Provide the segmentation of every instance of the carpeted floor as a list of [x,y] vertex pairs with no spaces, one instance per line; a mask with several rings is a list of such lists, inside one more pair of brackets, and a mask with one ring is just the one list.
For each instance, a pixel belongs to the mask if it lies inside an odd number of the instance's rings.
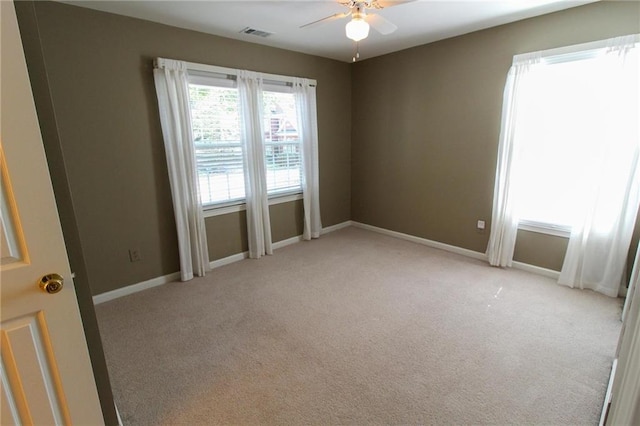
[[349,227],[313,241],[294,244],[260,260],[246,260],[217,269],[204,277],[185,283],[175,282],[96,306],[116,402],[125,425],[280,424],[597,424],[620,328],[621,300],[556,285],[553,280],[521,271],[495,269],[482,262],[359,229]]

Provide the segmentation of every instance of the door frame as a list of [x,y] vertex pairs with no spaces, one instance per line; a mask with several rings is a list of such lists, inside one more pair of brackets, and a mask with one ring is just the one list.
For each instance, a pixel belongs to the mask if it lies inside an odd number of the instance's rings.
[[106,425],[120,425],[113,398],[112,390],[96,316],[79,231],[77,227],[76,216],[67,175],[66,168],[53,101],[51,96],[46,65],[34,0],[13,1],[34,100],[48,166],[71,269],[73,271],[76,294],[104,420]]
[[[637,252],[629,287],[630,291],[625,302],[625,309],[619,345],[619,350],[616,369],[613,375],[613,381],[611,395],[611,403],[608,414],[604,412],[602,417],[606,416],[606,425],[617,425],[636,424],[640,423],[640,384],[640,297],[636,294],[640,280],[640,246]],[[605,411],[609,402],[605,401]]]

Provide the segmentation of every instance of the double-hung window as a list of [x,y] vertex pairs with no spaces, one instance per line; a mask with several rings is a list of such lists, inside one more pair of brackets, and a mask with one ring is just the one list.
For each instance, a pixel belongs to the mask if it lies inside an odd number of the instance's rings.
[[190,98],[193,142],[195,147],[198,180],[201,200],[204,207],[225,203],[236,202],[245,199],[245,187],[243,167],[244,155],[241,143],[241,121],[238,90],[232,80],[199,76],[190,76],[189,94]]
[[263,103],[264,121],[263,125],[264,135],[264,141],[268,194],[274,195],[301,191],[301,178],[302,174],[301,163],[302,159],[301,150],[301,143],[298,131],[298,124],[294,94],[283,91],[276,91],[270,90],[263,91]]
[[[204,209],[210,209],[235,204],[241,204],[245,201],[244,149],[241,141],[242,117],[238,90],[235,79],[231,76],[200,72],[190,72],[189,87],[193,141],[195,148],[200,196]],[[262,145],[264,150],[267,190],[269,197],[301,193],[302,166],[302,149],[299,134],[295,95],[285,82],[265,82],[262,94]]]
[[[603,223],[612,224],[617,216],[616,207],[625,196],[625,186],[617,184],[619,170],[624,170],[627,160],[624,141],[629,140],[628,131],[636,124],[637,98],[633,96],[615,96],[626,92],[618,87],[628,87],[631,92],[637,85],[637,68],[627,66],[618,71],[620,59],[615,55],[605,55],[597,50],[547,57],[530,69],[520,84],[516,135],[520,148],[517,177],[519,190],[517,208],[521,228],[542,232],[568,236],[576,220],[581,217],[592,197],[598,197],[603,206],[612,206],[599,212]],[[638,62],[637,50],[628,53],[627,62]],[[607,187],[609,189],[593,195],[594,188]],[[608,167],[606,174],[601,171],[603,167]]]
[[282,76],[167,59],[156,58],[154,73],[176,218],[181,247],[181,262],[194,259],[188,248],[195,248],[204,265],[208,261],[204,217],[246,210],[249,257],[256,258],[273,253],[269,205],[303,199],[303,239],[319,238],[322,228],[320,217],[316,93],[316,81],[307,78]]

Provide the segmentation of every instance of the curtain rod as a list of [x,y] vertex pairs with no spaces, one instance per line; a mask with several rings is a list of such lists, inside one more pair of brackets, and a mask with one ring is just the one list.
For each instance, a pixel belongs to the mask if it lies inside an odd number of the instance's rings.
[[[211,77],[224,80],[228,80],[237,81],[237,75],[228,74],[216,72],[210,72],[198,70],[189,70],[193,72],[188,73],[192,76],[203,77]],[[273,80],[267,78],[263,78],[263,82],[269,85],[280,86],[293,87],[293,83],[291,81]],[[316,85],[310,84],[314,87]]]
[[[190,62],[184,61],[180,61],[185,63],[187,70],[218,74],[229,77],[230,76],[235,79],[237,76],[239,69],[229,68],[211,65]],[[279,75],[259,72],[260,75],[268,82],[276,82],[293,84],[292,80],[297,77]],[[317,81],[314,79],[308,79],[311,86],[317,86]],[[158,58],[154,60],[154,66],[156,66],[157,60],[162,58]]]
[[542,58],[546,58],[578,52],[607,48],[621,42],[637,44],[640,43],[640,34],[631,34],[627,35],[589,42],[566,46],[533,52],[514,55],[513,59],[514,63],[535,54]]

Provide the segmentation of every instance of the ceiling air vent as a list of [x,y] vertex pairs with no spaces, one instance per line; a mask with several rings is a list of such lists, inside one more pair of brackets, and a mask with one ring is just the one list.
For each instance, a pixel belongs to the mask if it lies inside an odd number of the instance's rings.
[[239,32],[242,33],[250,35],[257,36],[265,38],[271,36],[273,33],[262,30],[254,29],[256,28],[246,27]]

